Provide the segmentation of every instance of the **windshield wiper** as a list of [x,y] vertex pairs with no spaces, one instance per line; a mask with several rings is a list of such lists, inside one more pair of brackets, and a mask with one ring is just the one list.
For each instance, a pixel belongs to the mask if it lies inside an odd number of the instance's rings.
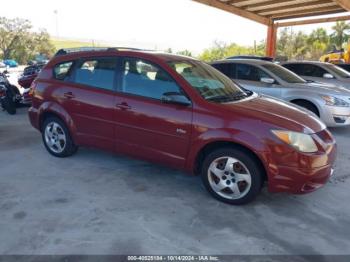
[[206,100],[213,101],[223,102],[236,101],[243,99],[249,96],[245,93],[240,93],[240,94],[222,95],[213,96],[206,98]]

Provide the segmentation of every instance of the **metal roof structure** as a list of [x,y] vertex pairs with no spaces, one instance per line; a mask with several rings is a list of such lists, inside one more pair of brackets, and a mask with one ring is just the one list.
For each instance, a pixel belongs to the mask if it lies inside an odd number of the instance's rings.
[[[316,23],[350,20],[350,15],[348,14],[341,16],[333,16],[350,11],[350,0],[192,0],[194,1],[226,11],[268,26],[267,47],[267,55],[274,56],[274,52],[276,39],[276,32],[278,27],[300,25]],[[324,18],[309,19],[316,16],[326,15],[328,16]],[[284,20],[295,19],[304,19],[302,20],[285,22]]]

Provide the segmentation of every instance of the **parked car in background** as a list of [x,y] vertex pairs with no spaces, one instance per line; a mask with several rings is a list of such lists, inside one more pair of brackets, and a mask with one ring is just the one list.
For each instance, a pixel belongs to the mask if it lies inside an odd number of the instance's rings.
[[0,68],[5,68],[6,66],[1,60],[0,63]]
[[34,64],[36,65],[29,66],[25,68],[22,74],[22,75],[19,76],[18,80],[18,84],[24,88],[26,89],[29,88],[33,81],[37,76],[40,71],[44,65],[45,64]]
[[255,92],[272,96],[290,102],[307,109],[321,118],[328,127],[350,125],[350,90],[343,88],[320,83],[310,83],[285,68],[281,66],[267,61],[246,59],[236,59],[232,60],[223,60],[212,63],[214,67],[245,88]]
[[293,106],[268,97],[260,96],[253,92],[243,90],[227,77],[205,63],[191,58],[162,53],[121,48],[110,48],[91,51],[70,51],[61,50],[41,71],[31,87],[33,96],[32,106],[29,110],[29,117],[32,125],[42,133],[43,142],[48,152],[57,157],[66,157],[74,154],[79,146],[92,146],[118,152],[153,161],[201,175],[205,187],[217,199],[232,204],[243,204],[253,200],[260,191],[264,181],[268,181],[269,190],[273,192],[307,193],[315,190],[325,184],[331,174],[336,154],[335,140],[322,122],[317,118]]
[[4,60],[3,62],[5,65],[10,67],[13,68],[18,66],[18,64],[15,60],[9,59],[8,60]]
[[350,72],[350,64],[349,64],[343,63],[345,64],[336,64],[337,66],[347,71],[348,72]]
[[350,73],[347,71],[334,64],[315,61],[297,61],[295,62],[288,62],[281,64],[286,68],[292,71],[303,78],[310,81],[314,81],[332,84],[346,88],[350,89]]

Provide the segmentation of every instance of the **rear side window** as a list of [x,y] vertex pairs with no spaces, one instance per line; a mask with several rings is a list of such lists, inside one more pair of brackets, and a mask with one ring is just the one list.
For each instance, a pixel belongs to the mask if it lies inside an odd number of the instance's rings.
[[68,73],[70,69],[73,64],[73,62],[66,62],[58,64],[54,67],[54,78],[60,80],[64,80]]
[[117,64],[116,59],[110,58],[102,58],[100,59],[94,59],[83,61],[77,68],[74,74],[73,82],[80,84],[86,85],[103,89],[114,90],[114,86],[115,72]]
[[236,64],[237,75],[237,79],[243,80],[256,81],[260,81],[262,77],[263,78],[270,78],[270,76],[262,70],[254,66],[245,64]]
[[284,67],[295,73],[299,75],[302,75],[302,66],[298,64],[286,64],[282,66]]
[[136,95],[160,100],[164,93],[170,92],[174,92],[179,93],[181,92],[179,87],[169,74],[162,69],[158,66],[151,63],[147,61],[142,60],[133,58],[125,58],[123,66],[122,92]]
[[231,63],[224,63],[222,64],[213,64],[212,66],[230,78],[235,78],[235,64]]

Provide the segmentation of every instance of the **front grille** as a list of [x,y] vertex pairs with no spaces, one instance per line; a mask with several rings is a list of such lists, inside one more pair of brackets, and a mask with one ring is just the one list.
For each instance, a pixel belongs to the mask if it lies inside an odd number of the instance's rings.
[[335,122],[338,124],[344,124],[346,122],[346,118],[342,117],[333,117]]

